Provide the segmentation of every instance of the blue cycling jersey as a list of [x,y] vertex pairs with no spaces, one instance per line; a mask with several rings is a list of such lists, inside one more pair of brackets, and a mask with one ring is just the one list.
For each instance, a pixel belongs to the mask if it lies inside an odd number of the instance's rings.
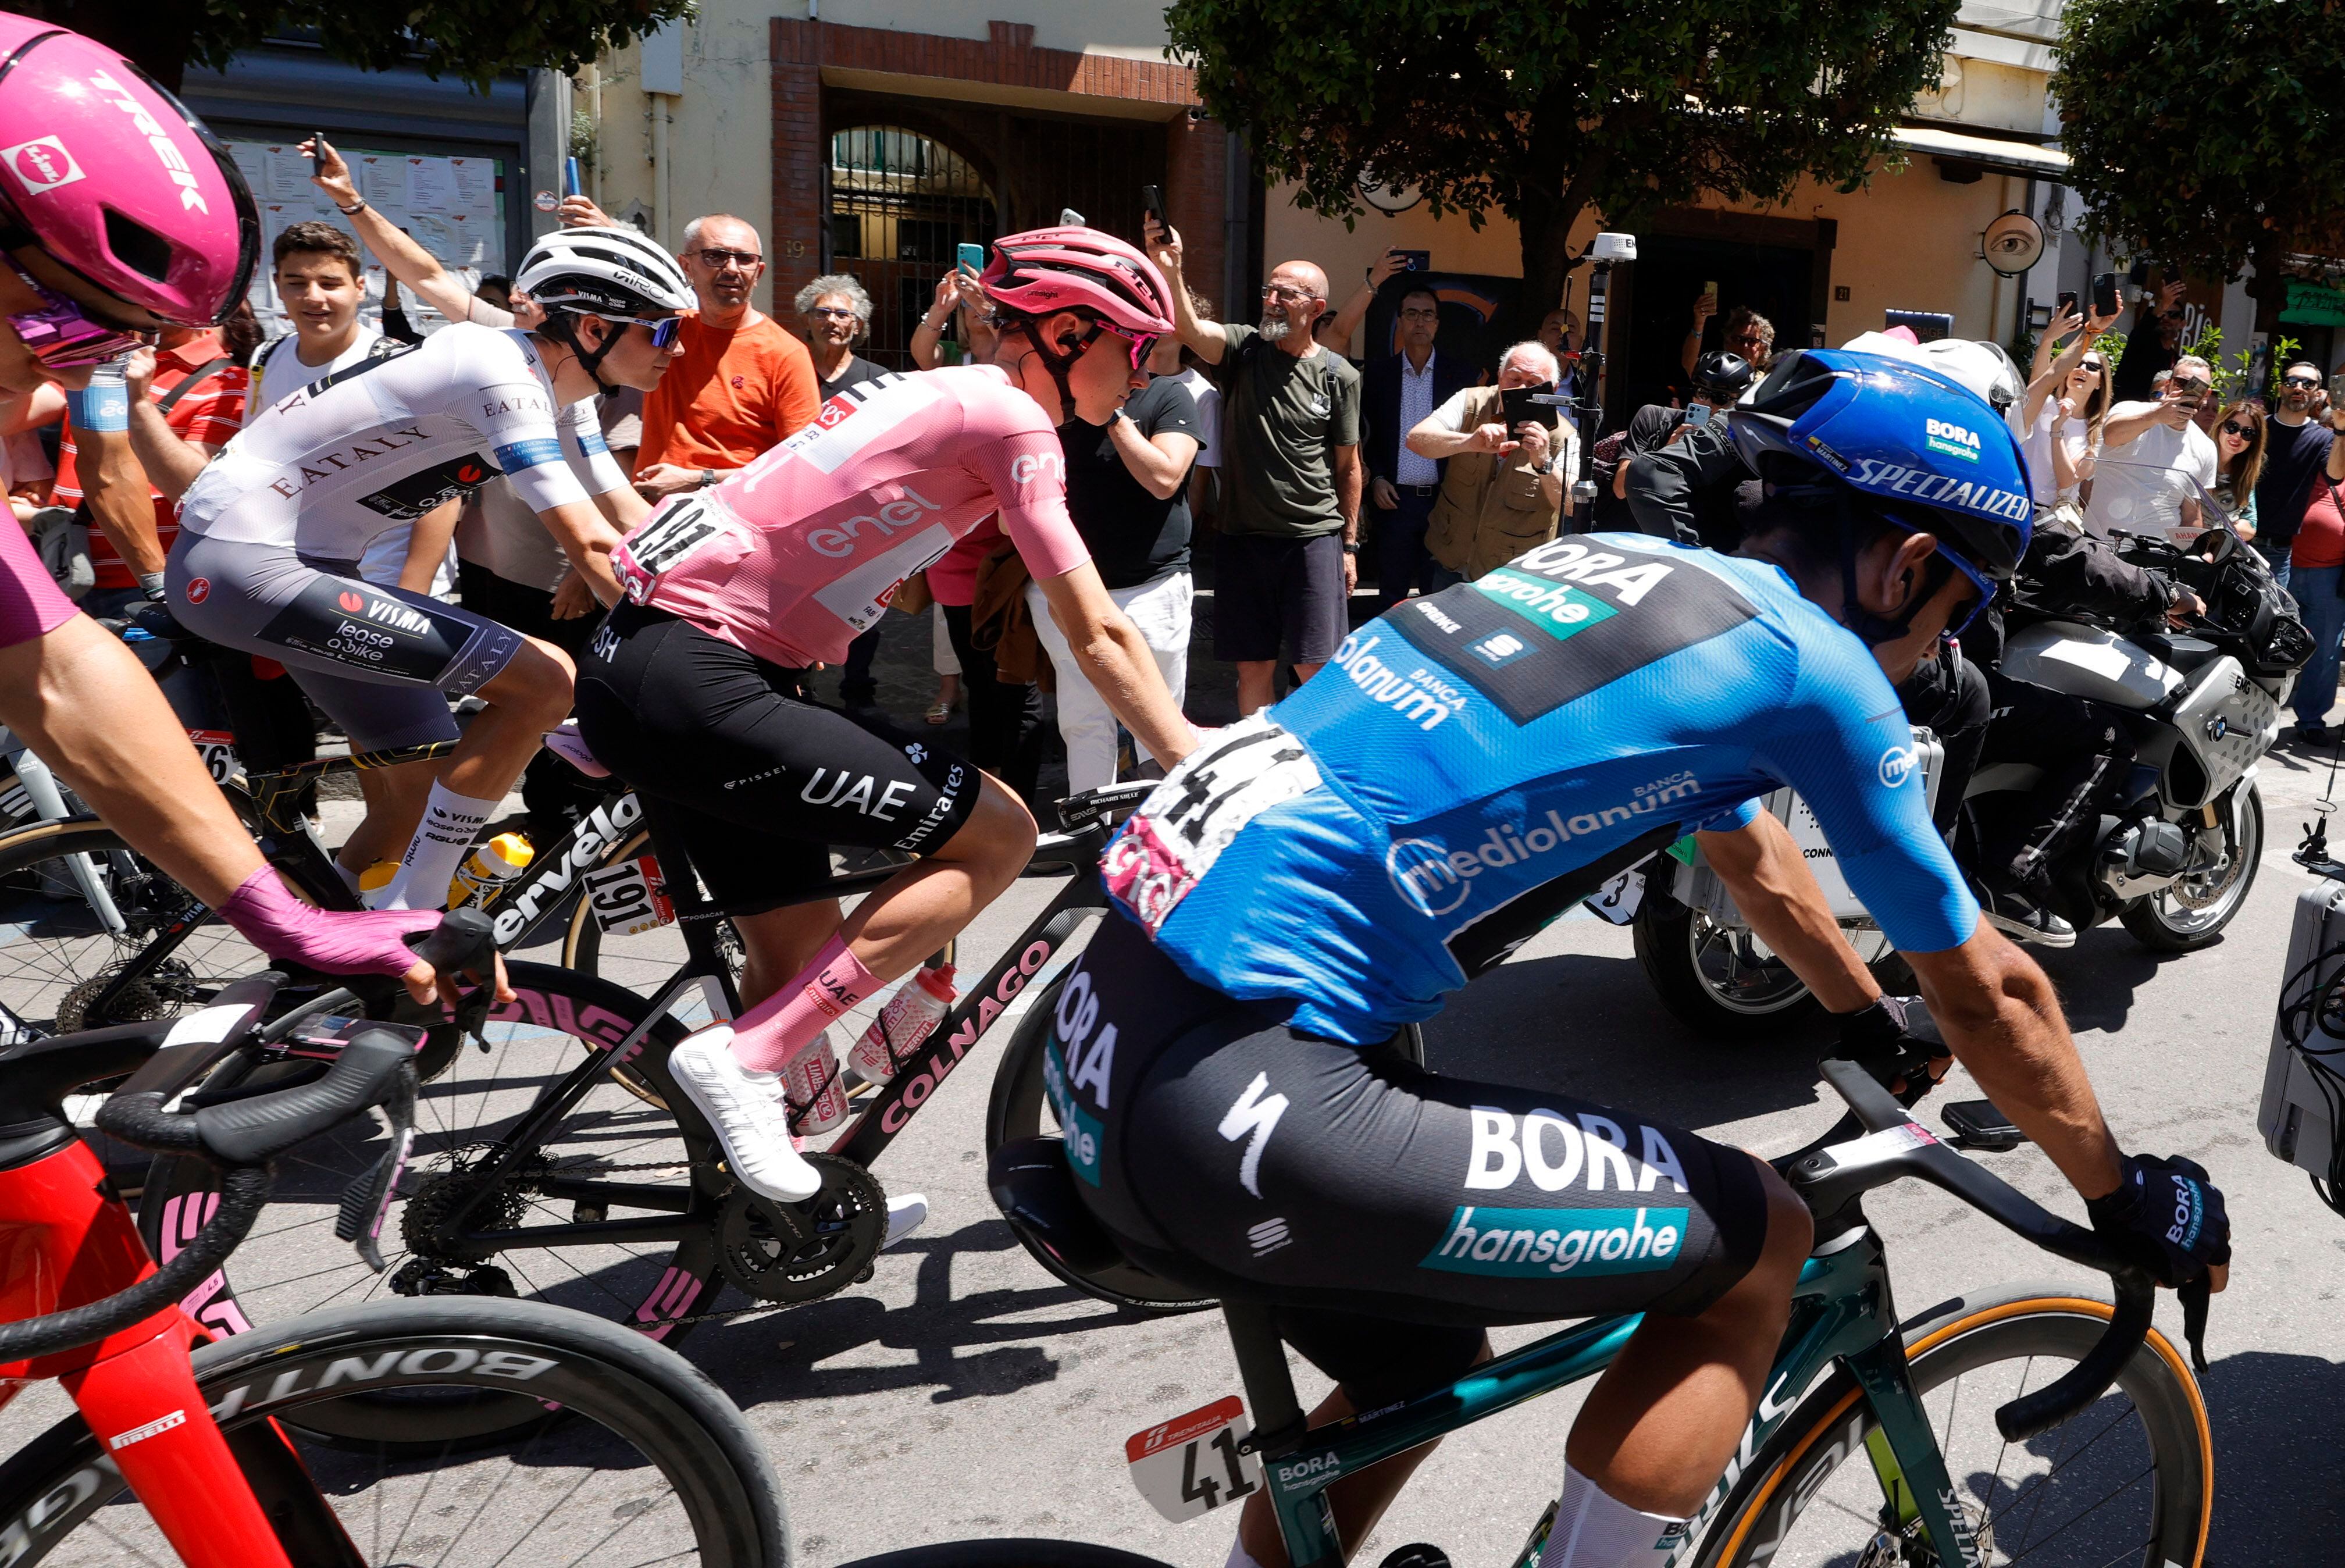
[[1807,601],[1777,566],[1633,535],[1593,535],[1547,544],[1475,582],[1408,601],[1353,634],[1322,674],[1273,709],[1207,736],[1116,837],[1103,865],[1111,894],[1193,978],[1239,999],[1294,999],[1293,1027],[1357,1044],[1379,1043],[1404,1023],[1429,1016],[1466,978],[1447,944],[1527,892],[1656,834],[1749,822],[1758,796],[1788,783],[1811,805],[1851,886],[1900,951],[1938,952],[1968,940],[1977,909],[1929,816],[1905,715],[1866,646]]

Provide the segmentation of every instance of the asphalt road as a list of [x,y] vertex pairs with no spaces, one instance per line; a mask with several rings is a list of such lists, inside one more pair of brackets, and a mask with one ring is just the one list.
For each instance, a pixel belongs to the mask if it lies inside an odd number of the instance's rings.
[[[986,1076],[1007,1031],[1000,1029],[886,1154],[877,1171],[892,1191],[924,1190],[933,1209],[925,1231],[881,1260],[872,1283],[806,1308],[703,1327],[682,1346],[749,1411],[784,1476],[805,1561],[817,1568],[889,1549],[969,1536],[1038,1534],[1109,1542],[1184,1568],[1217,1568],[1230,1542],[1226,1513],[1177,1526],[1160,1519],[1128,1483],[1122,1453],[1126,1436],[1239,1387],[1217,1316],[1138,1319],[1076,1297],[1027,1260],[984,1196],[980,1155]],[[2340,1562],[2345,1327],[2334,1304],[2345,1281],[2345,1223],[2264,1150],[2253,1125],[2292,903],[2309,879],[2284,858],[2328,774],[2283,748],[2263,769],[2271,837],[2252,901],[2217,947],[2161,962],[2113,925],[2046,959],[2113,1125],[2129,1146],[2198,1157],[2229,1194],[2239,1257],[2213,1318],[2206,1391],[2219,1458],[2210,1564]],[[1765,1154],[1804,1143],[1832,1118],[1811,1071],[1817,1038],[1723,1050],[1694,1040],[1651,997],[1623,931],[1576,918],[1558,924],[1428,1027],[1433,1065],[1642,1108]],[[1556,1481],[1576,1396],[1570,1390],[1471,1429],[1438,1451],[1359,1557],[1370,1564],[1407,1541],[1435,1542],[1460,1565],[1508,1563]],[[1967,1288],[2023,1278],[2090,1283],[1947,1196],[1907,1185],[1868,1200],[1889,1246],[1900,1309],[1910,1315]],[[1030,883],[1013,890],[963,941],[971,953],[996,952],[1049,891]],[[1982,1157],[2032,1196],[2082,1217],[2049,1163],[2029,1151]],[[2167,1299],[2159,1321],[2179,1341],[2179,1314]],[[1977,1093],[1958,1079],[1934,1105]],[[1306,1401],[1325,1384],[1301,1367]]]

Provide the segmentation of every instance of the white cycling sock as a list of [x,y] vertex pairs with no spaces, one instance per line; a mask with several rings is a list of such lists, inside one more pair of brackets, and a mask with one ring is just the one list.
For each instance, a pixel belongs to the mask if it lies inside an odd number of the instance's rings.
[[1263,1568],[1248,1553],[1241,1542],[1233,1541],[1229,1556],[1223,1568]]
[[1643,1512],[1620,1502],[1567,1464],[1558,1511],[1540,1560],[1540,1568],[1661,1568],[1683,1542],[1687,1520]]
[[381,908],[388,910],[436,910],[445,907],[449,887],[480,829],[484,826],[499,802],[460,796],[435,780],[423,817]]
[[354,898],[360,895],[360,872],[347,866],[336,859],[332,863],[335,871]]

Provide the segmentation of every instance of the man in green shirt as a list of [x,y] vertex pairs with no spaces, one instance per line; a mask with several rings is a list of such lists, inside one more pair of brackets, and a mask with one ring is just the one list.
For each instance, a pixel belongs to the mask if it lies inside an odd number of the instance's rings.
[[1197,319],[1181,275],[1182,248],[1178,233],[1149,218],[1143,228],[1151,253],[1172,284],[1176,330],[1183,342],[1206,362],[1222,366],[1224,502],[1216,558],[1215,652],[1238,667],[1240,712],[1251,713],[1273,700],[1273,677],[1282,652],[1305,681],[1334,656],[1346,633],[1349,595],[1355,585],[1361,496],[1359,374],[1345,358],[1320,346],[1312,329],[1327,307],[1328,284],[1321,269],[1303,260],[1280,264],[1264,290],[1261,326],[1228,325]]

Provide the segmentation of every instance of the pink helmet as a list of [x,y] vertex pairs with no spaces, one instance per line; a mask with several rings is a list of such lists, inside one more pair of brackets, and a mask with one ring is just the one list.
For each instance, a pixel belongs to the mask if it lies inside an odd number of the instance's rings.
[[1113,236],[1091,228],[1070,226],[1030,230],[995,240],[993,258],[980,279],[987,293],[998,305],[1035,317],[1068,310],[1087,310],[1130,331],[1162,335],[1173,331],[1171,292],[1160,270],[1140,249]]
[[244,293],[259,255],[259,226],[252,198],[227,153],[190,113],[120,55],[86,37],[19,15],[0,12],[0,247],[14,252],[32,247],[121,307],[133,326],[150,317],[197,326],[223,320]]

